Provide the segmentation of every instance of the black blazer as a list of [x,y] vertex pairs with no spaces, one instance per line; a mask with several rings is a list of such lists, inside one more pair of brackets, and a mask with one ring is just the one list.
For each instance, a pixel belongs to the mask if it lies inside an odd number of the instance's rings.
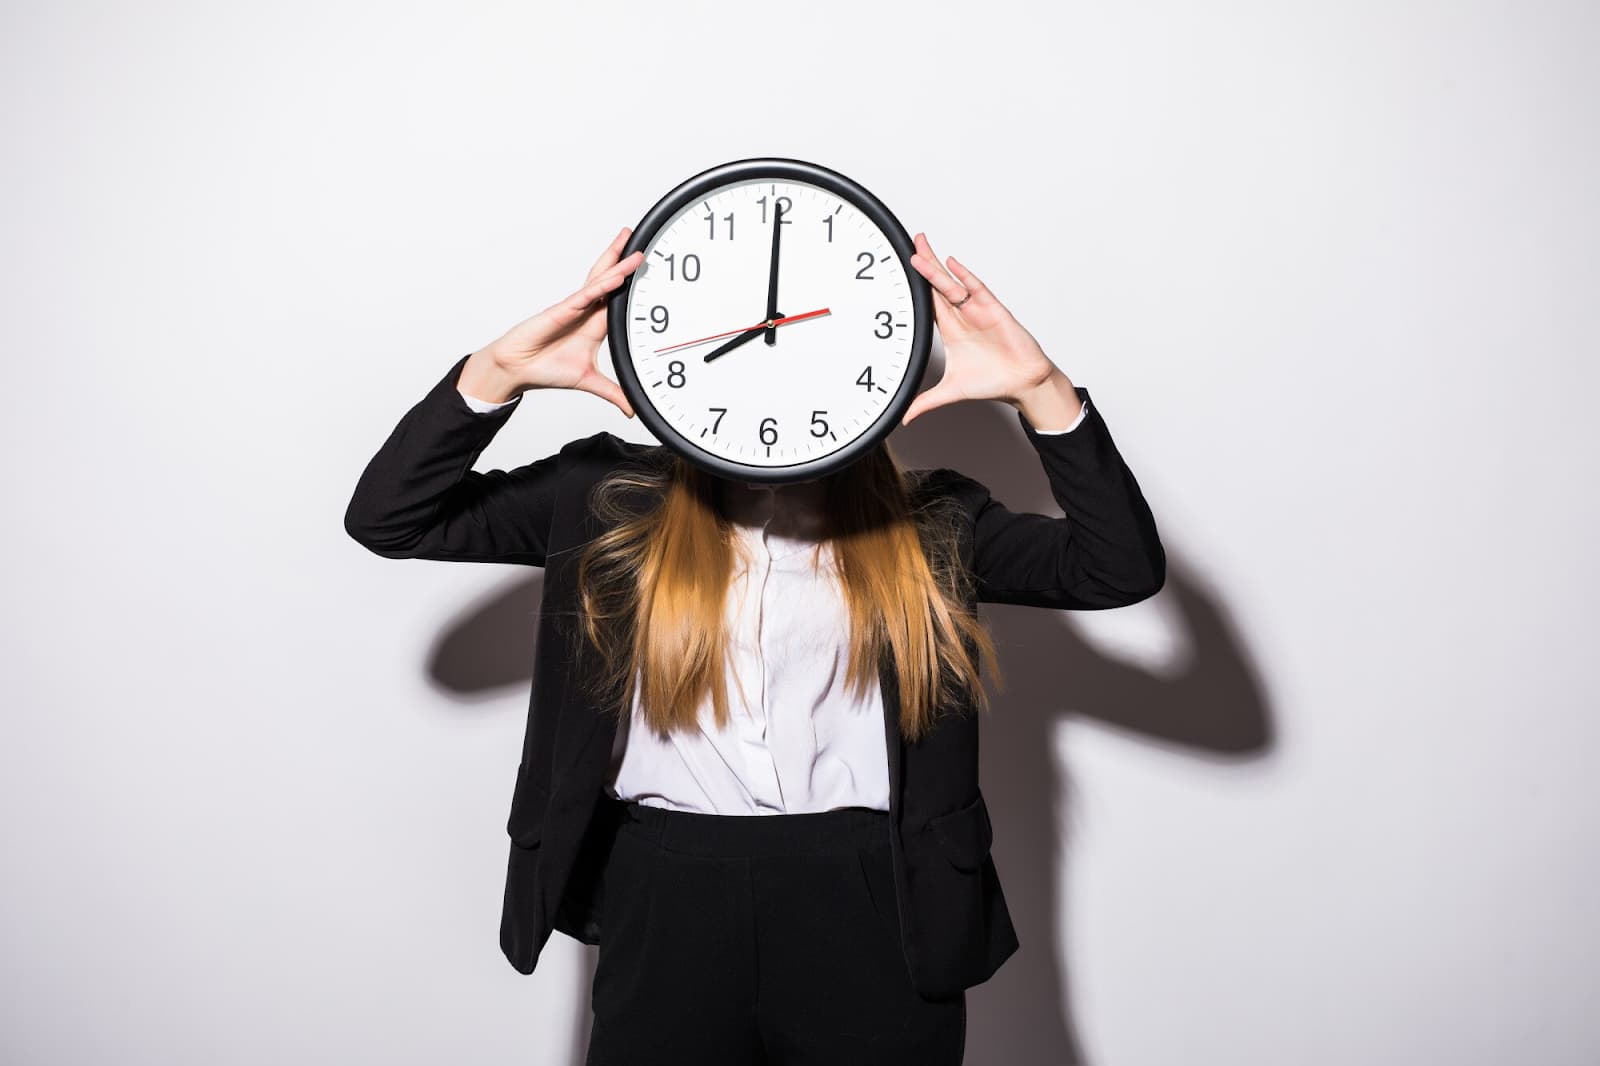
[[[507,824],[510,843],[500,934],[501,951],[520,973],[530,974],[553,928],[588,944],[598,944],[603,930],[603,868],[615,825],[603,786],[616,725],[582,692],[571,663],[577,635],[576,551],[602,529],[586,505],[586,493],[607,471],[665,447],[628,442],[606,431],[570,442],[556,453],[512,470],[473,471],[478,456],[523,401],[490,413],[474,412],[456,390],[465,355],[402,418],[361,474],[345,515],[345,531],[361,545],[382,557],[525,564],[545,568],[528,721]],[[1164,585],[1165,557],[1151,512],[1114,444],[1097,401],[1074,432],[1040,436],[1018,411],[1025,438],[1036,449],[1063,517],[1007,510],[981,483],[945,467],[931,472],[924,489],[956,496],[971,519],[963,534],[962,558],[976,576],[976,601],[1076,610],[1111,609],[1145,600]],[[889,761],[891,846],[904,955],[914,985],[924,997],[949,996],[989,978],[1019,946],[990,853],[993,829],[978,782],[978,715],[950,714],[915,745],[900,739],[896,673],[888,660],[879,666]]]

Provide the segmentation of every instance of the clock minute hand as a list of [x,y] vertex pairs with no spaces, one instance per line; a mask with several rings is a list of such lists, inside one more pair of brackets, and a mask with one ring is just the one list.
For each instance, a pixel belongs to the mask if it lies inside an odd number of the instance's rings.
[[[774,215],[769,274],[769,284],[766,317],[770,320],[778,318],[780,314],[777,305],[778,294],[779,256],[782,219],[782,200],[777,198],[774,202]],[[769,346],[776,344],[776,328],[768,328],[764,339]]]
[[831,312],[830,308],[825,307],[817,310],[778,319],[770,319],[753,325],[706,336],[692,340],[681,342],[655,349],[653,354],[658,354],[747,331],[760,331],[771,326],[777,326]]
[[706,355],[703,361],[708,362],[745,343],[759,334],[785,324],[830,313],[827,307],[796,315],[773,319],[753,327]]

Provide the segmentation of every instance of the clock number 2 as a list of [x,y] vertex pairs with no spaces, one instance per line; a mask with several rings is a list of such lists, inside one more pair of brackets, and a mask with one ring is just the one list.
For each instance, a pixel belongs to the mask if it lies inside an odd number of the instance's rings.
[[864,251],[859,253],[857,257],[858,261],[864,260],[863,265],[859,268],[854,277],[860,280],[875,280],[874,276],[868,272],[874,262],[874,257],[872,253]]

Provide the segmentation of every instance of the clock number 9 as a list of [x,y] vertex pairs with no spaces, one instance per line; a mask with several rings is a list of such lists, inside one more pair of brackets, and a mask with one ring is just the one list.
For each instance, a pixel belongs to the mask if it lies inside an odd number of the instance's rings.
[[669,319],[668,309],[662,305],[655,305],[651,307],[650,316],[651,328],[653,332],[660,333],[664,332],[668,329]]
[[[700,273],[700,260],[693,252],[683,255],[683,280],[690,282],[698,280]],[[676,280],[676,255],[667,255],[663,257],[667,262],[669,270],[669,281]]]

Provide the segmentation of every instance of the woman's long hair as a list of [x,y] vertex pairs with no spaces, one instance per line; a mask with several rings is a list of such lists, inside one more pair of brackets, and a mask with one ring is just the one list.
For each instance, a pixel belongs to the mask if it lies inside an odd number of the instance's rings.
[[[599,653],[595,669],[579,671],[599,705],[626,715],[637,690],[643,718],[659,735],[692,730],[708,690],[717,726],[727,723],[725,602],[739,545],[734,525],[718,505],[720,478],[661,447],[645,462],[618,467],[592,487],[588,506],[606,530],[581,548],[576,567],[580,607],[579,657]],[[927,472],[903,470],[883,441],[867,453],[824,479],[822,537],[833,545],[833,563],[849,610],[850,628],[846,686],[859,697],[878,682],[879,663],[892,660],[900,689],[900,732],[910,742],[922,737],[939,715],[966,697],[981,711],[988,708],[979,667],[999,681],[995,650],[987,630],[967,607],[973,579],[956,552],[962,512],[954,498],[922,491]]]

